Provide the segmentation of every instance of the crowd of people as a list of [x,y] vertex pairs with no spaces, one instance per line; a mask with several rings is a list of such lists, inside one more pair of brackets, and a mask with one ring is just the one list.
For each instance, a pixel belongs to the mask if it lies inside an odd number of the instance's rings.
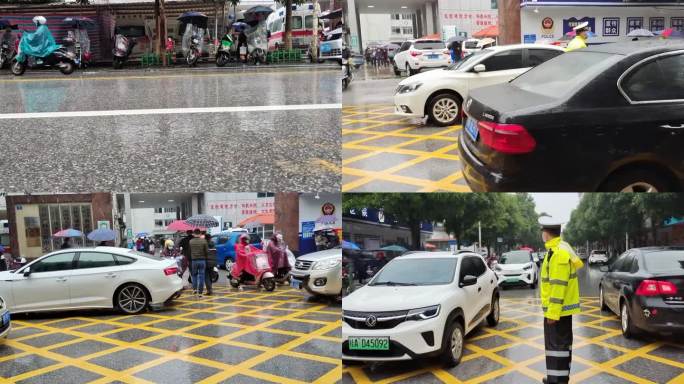
[[375,67],[386,67],[391,66],[391,59],[389,55],[389,50],[385,47],[381,47],[367,47],[364,53],[366,63]]

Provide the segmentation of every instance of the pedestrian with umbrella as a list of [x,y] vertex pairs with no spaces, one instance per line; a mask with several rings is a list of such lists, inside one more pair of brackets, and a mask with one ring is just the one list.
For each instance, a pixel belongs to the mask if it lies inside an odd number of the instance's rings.
[[462,49],[461,42],[465,39],[460,36],[453,36],[447,40],[447,47],[451,55],[452,63],[456,63],[458,61],[462,58]]
[[109,241],[114,241],[117,236],[116,232],[110,229],[106,228],[99,228],[89,233],[87,236],[88,239],[94,242],[99,242],[98,246],[107,246]]
[[63,242],[59,249],[68,249],[73,247],[71,242],[71,238],[76,237],[83,237],[83,232],[70,228],[66,229],[56,232],[53,237],[63,238]]

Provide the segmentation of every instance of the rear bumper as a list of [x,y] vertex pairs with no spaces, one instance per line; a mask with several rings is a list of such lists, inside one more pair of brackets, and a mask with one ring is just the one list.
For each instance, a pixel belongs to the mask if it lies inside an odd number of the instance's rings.
[[670,333],[680,333],[684,334],[684,303],[680,304],[667,304],[659,297],[639,297],[633,302],[631,314],[635,325],[639,328],[648,332],[669,334]]
[[435,68],[440,68],[449,66],[451,64],[451,60],[440,59],[438,60],[417,60],[412,58],[407,61],[412,69]]

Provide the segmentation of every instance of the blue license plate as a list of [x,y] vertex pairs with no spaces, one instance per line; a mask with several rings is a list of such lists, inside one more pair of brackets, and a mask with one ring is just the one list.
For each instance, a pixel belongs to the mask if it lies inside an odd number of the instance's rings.
[[465,130],[466,132],[470,137],[473,141],[477,141],[478,135],[479,135],[479,131],[477,127],[477,122],[476,120],[471,118],[467,118],[465,126]]
[[321,52],[323,53],[327,53],[331,52],[332,48],[331,45],[327,44],[323,44],[322,46],[321,44]]
[[290,283],[291,287],[295,288],[296,289],[301,289],[301,285],[302,281],[292,278]]
[[2,316],[2,325],[4,325],[10,323],[10,313],[8,312]]
[[428,55],[428,59],[433,60],[439,59],[439,55]]

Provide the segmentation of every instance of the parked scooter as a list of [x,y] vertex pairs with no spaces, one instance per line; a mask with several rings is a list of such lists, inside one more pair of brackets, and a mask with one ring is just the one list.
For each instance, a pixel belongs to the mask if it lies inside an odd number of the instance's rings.
[[196,34],[193,34],[190,41],[190,45],[188,51],[186,55],[186,60],[187,64],[191,67],[196,66],[200,56],[200,49],[199,51],[200,43],[200,36]]
[[230,284],[233,288],[237,288],[242,285],[261,286],[267,291],[273,291],[276,286],[276,282],[274,274],[271,271],[267,254],[257,249],[258,253],[250,253],[253,262],[248,264],[240,273],[239,268],[239,263],[234,263],[230,275]]
[[13,50],[10,46],[8,42],[3,41],[0,45],[0,69],[2,69],[5,65],[7,63],[11,62],[11,61],[13,57]]
[[349,85],[353,79],[353,75],[352,66],[350,62],[351,55],[349,49],[345,46],[342,53],[342,69],[343,73],[342,76],[342,89],[345,90]]
[[72,52],[68,51],[56,43],[54,38],[46,25],[47,21],[45,17],[39,16],[33,17],[33,22],[37,28],[34,32],[23,31],[22,37],[19,44],[19,52],[12,61],[11,72],[16,76],[21,76],[27,68],[58,68],[62,73],[67,75],[73,73],[76,67],[76,55]]
[[219,49],[217,50],[216,59],[216,64],[218,67],[222,67],[229,63],[237,62],[238,59],[232,34],[228,31],[221,40]]
[[122,69],[124,65],[129,58],[131,54],[133,49],[137,43],[137,39],[135,38],[129,39],[125,36],[121,34],[117,34],[115,38],[115,46],[112,51],[113,57],[113,65],[114,69]]

